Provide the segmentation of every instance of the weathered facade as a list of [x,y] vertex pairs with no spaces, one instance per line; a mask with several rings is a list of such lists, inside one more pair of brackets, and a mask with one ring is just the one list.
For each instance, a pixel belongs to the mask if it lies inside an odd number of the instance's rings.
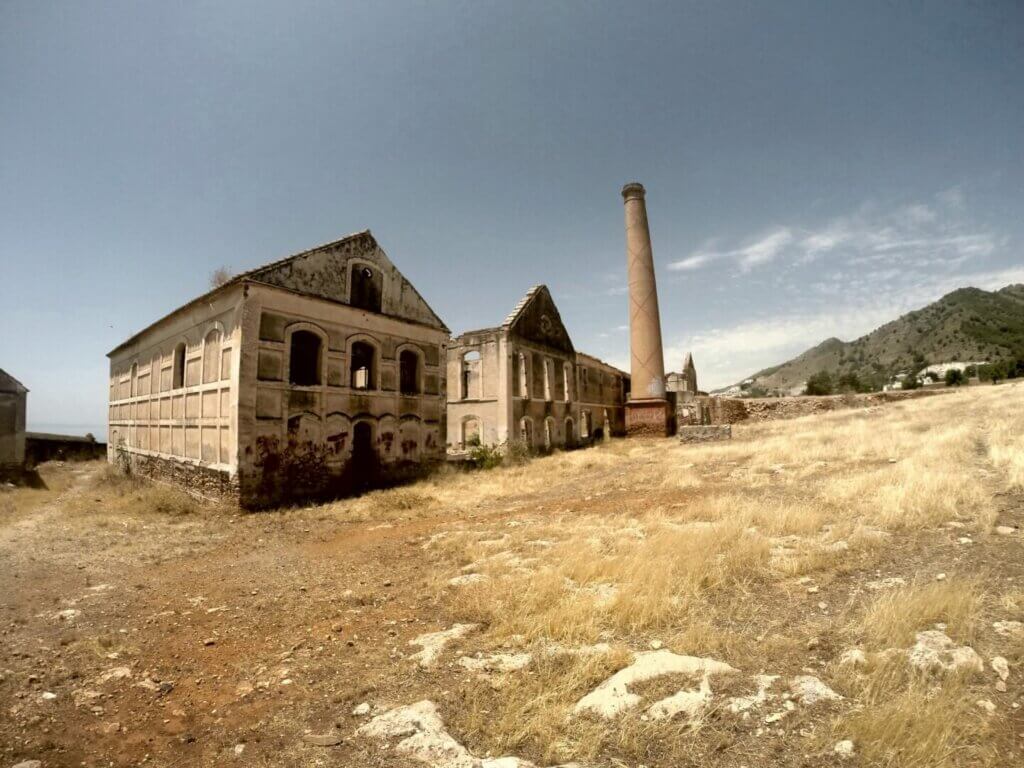
[[27,388],[0,368],[0,476],[20,473],[25,465]]
[[109,458],[150,476],[180,484],[198,495],[233,499],[248,507],[262,507],[295,499],[346,492],[419,471],[424,465],[443,459],[445,442],[445,380],[443,367],[449,330],[366,231],[298,254],[238,276],[161,319],[110,352]]
[[448,397],[447,418],[448,448],[458,451],[476,444],[496,445],[519,440],[536,450],[570,447],[587,444],[608,435],[622,435],[625,429],[624,407],[629,378],[625,373],[591,356],[576,352],[546,285],[532,288],[500,326],[467,332],[450,341],[447,361]]

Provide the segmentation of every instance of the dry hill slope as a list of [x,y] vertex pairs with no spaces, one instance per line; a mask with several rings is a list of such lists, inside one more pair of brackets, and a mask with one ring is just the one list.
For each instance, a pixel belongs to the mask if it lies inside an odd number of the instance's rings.
[[877,388],[894,373],[919,369],[930,363],[953,361],[998,361],[1024,355],[1024,285],[1016,284],[991,292],[975,288],[963,288],[952,292],[924,308],[910,312],[851,342],[831,338],[784,363],[758,372],[751,377],[755,385],[770,391],[796,388],[811,375],[824,370],[836,375],[852,373]]

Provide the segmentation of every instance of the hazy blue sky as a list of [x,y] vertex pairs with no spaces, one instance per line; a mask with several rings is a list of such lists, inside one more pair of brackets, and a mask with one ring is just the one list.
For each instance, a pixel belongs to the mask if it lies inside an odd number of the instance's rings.
[[669,369],[692,348],[703,386],[722,385],[834,335],[849,339],[963,284],[993,287],[1024,279],[1024,5],[1020,2],[573,2],[9,2],[0,13],[0,365],[30,387],[29,423],[103,423],[108,349],[206,288],[210,272],[222,263],[239,271],[366,227],[455,332],[499,322],[531,284],[548,283],[577,347],[621,365],[628,364],[621,185],[635,179],[646,185]]

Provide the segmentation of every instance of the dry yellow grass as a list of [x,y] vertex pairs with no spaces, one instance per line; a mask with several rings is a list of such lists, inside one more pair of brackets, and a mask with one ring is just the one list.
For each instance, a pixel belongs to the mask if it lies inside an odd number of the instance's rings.
[[946,633],[964,643],[972,641],[982,595],[980,578],[974,577],[965,579],[952,579],[920,585],[916,584],[883,592],[867,606],[860,624],[860,633],[873,649],[901,648],[912,644],[916,633],[940,622],[947,625]]

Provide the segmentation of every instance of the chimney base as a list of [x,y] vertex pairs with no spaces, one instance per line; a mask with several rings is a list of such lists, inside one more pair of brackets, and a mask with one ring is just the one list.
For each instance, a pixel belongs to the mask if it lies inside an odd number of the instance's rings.
[[669,403],[663,399],[648,399],[646,400],[629,400],[625,406],[625,414],[626,436],[631,437],[666,437],[673,434],[673,420]]

